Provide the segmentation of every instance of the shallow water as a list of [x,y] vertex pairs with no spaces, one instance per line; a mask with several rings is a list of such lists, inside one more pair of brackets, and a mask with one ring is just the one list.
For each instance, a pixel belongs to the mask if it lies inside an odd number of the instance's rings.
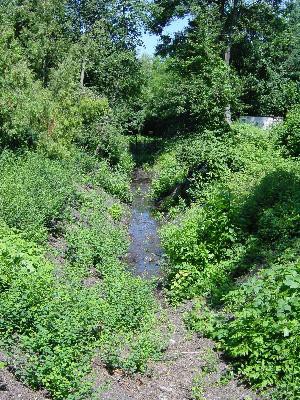
[[142,170],[137,170],[134,177],[132,184],[133,201],[129,232],[131,240],[131,244],[128,252],[127,261],[135,274],[148,278],[158,276],[160,272],[160,260],[162,255],[162,251],[158,233],[158,225],[152,214],[151,202],[149,198],[150,177]]

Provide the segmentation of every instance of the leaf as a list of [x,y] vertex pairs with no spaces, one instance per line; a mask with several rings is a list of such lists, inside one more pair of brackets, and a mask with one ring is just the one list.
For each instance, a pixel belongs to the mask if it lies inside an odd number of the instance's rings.
[[296,289],[300,287],[300,283],[296,281],[290,276],[288,276],[284,282],[285,285],[293,289]]
[[289,329],[285,327],[283,331],[284,335],[284,337],[288,337],[290,334],[290,330]]

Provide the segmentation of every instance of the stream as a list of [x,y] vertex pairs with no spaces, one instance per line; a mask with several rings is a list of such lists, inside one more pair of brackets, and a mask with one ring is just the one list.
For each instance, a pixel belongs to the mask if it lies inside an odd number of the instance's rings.
[[162,254],[162,250],[160,240],[158,234],[158,224],[152,214],[152,208],[151,199],[149,198],[150,180],[149,174],[147,174],[143,169],[136,169],[132,183],[133,202],[132,207],[132,212],[130,221],[129,232],[131,240],[131,243],[127,257],[127,261],[134,274],[146,278],[152,278],[158,276],[160,273],[160,261]]
[[[212,341],[187,331],[184,321],[183,316],[190,309],[191,303],[183,304],[176,309],[169,305],[163,294],[158,289],[156,292],[157,300],[166,319],[161,321],[161,329],[158,333],[163,341],[167,337],[168,344],[160,360],[151,363],[151,373],[132,376],[117,373],[110,375],[101,365],[98,374],[100,383],[107,379],[110,387],[102,394],[102,400],[180,400],[200,399],[214,400],[219,399],[225,400],[258,399],[236,379],[230,379],[228,383],[220,385],[221,379],[228,367],[225,362],[214,353]],[[132,183],[133,202],[129,228],[131,243],[126,261],[134,275],[149,279],[161,276],[161,262],[163,255],[162,249],[158,234],[159,225],[153,214],[154,207],[149,196],[151,181],[150,175],[142,169],[136,169]],[[202,367],[213,363],[213,372],[203,375]],[[197,384],[198,380],[202,384]],[[192,395],[196,393],[197,397]]]

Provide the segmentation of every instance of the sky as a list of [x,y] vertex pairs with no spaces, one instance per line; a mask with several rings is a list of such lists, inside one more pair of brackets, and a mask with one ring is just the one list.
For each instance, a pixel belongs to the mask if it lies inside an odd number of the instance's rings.
[[[155,50],[156,46],[159,42],[159,36],[154,35],[147,33],[145,34],[144,34],[142,38],[144,45],[139,47],[138,50],[139,54],[141,55],[145,54],[150,56],[154,55]],[[173,35],[177,32],[179,32],[183,30],[188,24],[189,19],[187,16],[186,18],[180,19],[174,21],[168,26],[164,29],[163,34],[169,35]]]

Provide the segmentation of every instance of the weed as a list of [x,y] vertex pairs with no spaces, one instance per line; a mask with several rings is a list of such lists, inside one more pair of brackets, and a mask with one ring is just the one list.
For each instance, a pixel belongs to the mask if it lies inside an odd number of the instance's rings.
[[[181,184],[188,178],[189,183],[184,194],[192,203],[161,229],[162,242],[168,257],[167,284],[170,300],[177,303],[185,299],[201,298],[186,318],[187,325],[201,334],[215,339],[223,350],[230,356],[237,371],[249,381],[261,388],[277,387],[274,396],[296,398],[299,385],[298,345],[299,317],[298,302],[300,186],[299,164],[297,160],[285,159],[277,143],[277,136],[271,131],[264,131],[248,126],[236,125],[231,131],[221,135],[208,133],[180,141],[171,148],[173,170],[189,171],[188,175],[184,174],[176,181],[170,181],[170,186]],[[158,173],[158,181],[154,181],[154,188],[158,187],[161,178]],[[294,116],[290,128],[298,121]]]
[[194,400],[205,400],[204,393],[204,382],[206,374],[206,372],[200,372],[194,376],[193,381],[191,392],[192,398]]

